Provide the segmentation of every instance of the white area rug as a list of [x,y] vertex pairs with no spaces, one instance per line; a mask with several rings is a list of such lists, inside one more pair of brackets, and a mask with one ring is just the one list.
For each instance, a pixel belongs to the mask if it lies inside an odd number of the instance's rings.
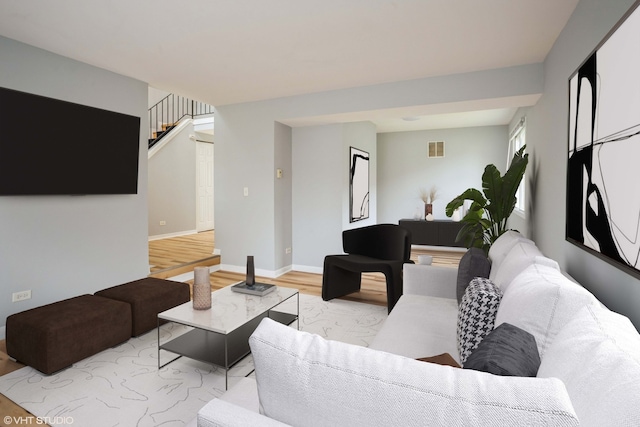
[[[0,377],[0,392],[47,423],[58,426],[181,426],[193,419],[200,408],[210,400],[223,394],[225,385],[224,370],[183,357],[158,371],[157,330],[153,331],[81,361],[55,375],[45,376],[33,368],[27,367]],[[321,298],[300,294],[300,329],[329,339],[367,346],[375,335],[388,314],[386,307],[339,300],[324,302]],[[253,369],[250,355],[229,371],[230,388],[241,377],[246,375]],[[172,336],[184,333],[184,326],[168,324],[161,327],[161,341],[165,342]],[[163,363],[176,356],[163,350],[160,355]]]

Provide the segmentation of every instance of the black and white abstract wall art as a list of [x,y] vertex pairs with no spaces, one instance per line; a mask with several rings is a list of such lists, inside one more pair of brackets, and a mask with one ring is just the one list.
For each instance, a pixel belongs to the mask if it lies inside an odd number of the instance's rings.
[[566,224],[566,236],[567,240],[636,275],[640,275],[640,50],[640,10],[638,1],[599,46],[569,79],[569,124],[568,147]]
[[350,168],[349,173],[350,187],[350,223],[369,218],[369,153],[350,146]]

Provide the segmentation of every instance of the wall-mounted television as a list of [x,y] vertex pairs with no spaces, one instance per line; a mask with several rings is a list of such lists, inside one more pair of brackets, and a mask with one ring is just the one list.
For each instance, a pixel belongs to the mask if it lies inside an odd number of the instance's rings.
[[140,117],[133,116],[0,87],[0,196],[37,195],[84,195],[137,194],[140,139]]

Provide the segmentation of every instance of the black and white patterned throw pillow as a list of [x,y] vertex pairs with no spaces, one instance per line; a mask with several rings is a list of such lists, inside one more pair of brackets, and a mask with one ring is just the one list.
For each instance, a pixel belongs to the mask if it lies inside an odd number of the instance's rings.
[[472,279],[463,296],[459,306],[457,325],[457,345],[461,364],[463,365],[469,356],[478,346],[485,336],[489,334],[493,329],[497,312],[502,296],[502,292],[491,280],[479,277]]

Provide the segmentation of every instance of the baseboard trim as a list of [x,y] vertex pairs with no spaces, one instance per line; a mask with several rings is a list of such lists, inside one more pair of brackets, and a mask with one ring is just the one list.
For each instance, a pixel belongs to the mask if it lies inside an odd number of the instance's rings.
[[[255,269],[255,275],[273,279],[277,278],[293,270],[291,266],[287,266],[274,271],[273,270],[259,269]],[[220,264],[218,270],[228,271],[230,272],[237,273],[246,274],[246,266],[239,266],[227,264]]]
[[[183,282],[189,281],[194,279],[194,272],[192,269],[192,271],[166,278],[166,280],[170,280],[174,281]],[[216,265],[209,266],[209,272],[212,273],[216,271],[220,270],[220,264],[216,264]]]
[[307,273],[322,274],[323,274],[323,268],[321,267],[310,266],[300,265],[293,265],[292,268],[293,271],[298,271]]
[[291,265],[284,267],[275,271],[275,276],[276,278],[281,276],[293,270]]
[[183,231],[159,235],[149,236],[148,239],[150,241],[163,239],[167,238],[178,237],[196,234],[198,233],[197,230],[186,230],[188,231]]
[[411,245],[412,249],[417,249],[428,250],[437,251],[460,252],[465,252],[468,250],[467,248],[459,247],[440,246],[422,245],[413,244]]
[[[275,270],[255,269],[255,275],[273,279],[277,278],[291,271],[297,271],[309,273],[322,274],[322,268],[318,267],[295,265],[291,265]],[[209,267],[210,274],[219,271],[226,271],[234,273],[246,274],[246,266],[239,266],[228,264],[216,264]],[[181,281],[181,282],[193,280],[194,276],[193,270],[185,273],[167,278],[167,280]]]
[[[246,274],[246,265],[239,266],[235,265],[225,264],[220,264],[220,270],[236,273]],[[255,268],[255,275],[270,278],[276,278],[276,272],[271,270],[259,269]]]

